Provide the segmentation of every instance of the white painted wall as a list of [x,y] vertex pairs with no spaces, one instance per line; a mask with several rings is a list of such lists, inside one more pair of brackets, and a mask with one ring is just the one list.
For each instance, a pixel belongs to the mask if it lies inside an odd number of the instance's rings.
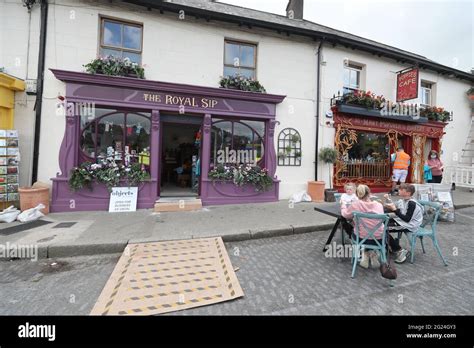
[[[158,11],[147,11],[140,7],[109,1],[87,1],[57,0],[50,3],[48,23],[46,67],[84,72],[83,66],[97,56],[99,36],[99,14],[144,23],[143,62],[146,66],[146,79],[214,87],[218,87],[218,81],[223,72],[224,38],[249,41],[258,43],[257,77],[270,93],[287,95],[285,101],[277,107],[277,119],[280,123],[275,131],[275,147],[279,132],[286,127],[296,128],[302,136],[302,167],[277,167],[277,175],[281,181],[280,198],[285,199],[295,192],[305,189],[307,181],[314,180],[314,163],[316,79],[316,42],[276,34],[271,31],[242,29],[233,25],[186,18],[182,21],[170,14],[161,15]],[[395,72],[407,67],[390,60],[378,57],[358,51],[324,46],[323,55],[320,108],[321,112],[319,146],[334,146],[334,129],[324,126],[325,114],[330,108],[330,99],[343,85],[343,59],[347,58],[366,65],[363,87],[395,101],[396,81]],[[470,122],[470,110],[465,93],[469,87],[468,83],[457,80],[451,80],[426,71],[421,71],[421,78],[437,83],[437,104],[453,111],[455,120],[446,129],[443,159],[447,164],[451,163],[452,152],[461,150],[466,139]],[[65,93],[64,83],[55,79],[49,69],[46,73],[41,130],[39,180],[49,182],[58,170],[58,154],[64,131],[64,118],[56,115],[57,96]],[[28,21],[28,13],[19,0],[0,0],[1,13],[6,14],[1,18],[0,47],[13,47],[13,50],[0,52],[0,66],[4,65],[20,78],[26,77],[26,69],[13,66],[15,56],[25,57]],[[31,97],[17,111],[17,126],[21,133],[23,145],[33,143],[33,114]],[[36,75],[37,48],[39,37],[39,7],[32,10],[29,78]],[[328,168],[319,165],[318,178],[328,182]]]
[[[288,96],[284,102],[278,106],[277,120],[281,122],[276,131],[276,137],[282,128],[291,126],[299,130],[303,141],[303,167],[280,167],[276,173],[281,180],[281,197],[286,198],[296,190],[305,189],[306,181],[314,176],[314,129],[316,70],[315,43],[291,41],[273,36],[269,36],[241,30],[234,26],[226,26],[216,28],[215,23],[208,23],[190,18],[183,20],[154,12],[140,10],[136,12],[123,5],[113,7],[106,1],[103,6],[86,2],[71,8],[71,1],[60,0],[50,6],[46,64],[48,68],[83,71],[82,65],[95,58],[98,52],[99,29],[99,14],[140,22],[144,24],[143,62],[146,66],[146,79],[218,87],[218,81],[223,72],[224,39],[229,38],[254,42],[258,44],[257,77],[266,88],[268,93],[283,94]],[[58,154],[64,131],[64,118],[55,115],[55,106],[57,94],[64,94],[64,83],[57,81],[49,70],[46,74],[40,149],[40,159],[39,178],[44,182],[55,176],[58,169]]]
[[[0,0],[0,67],[5,67],[5,73],[9,74],[23,80],[30,78],[35,79],[37,74],[37,67],[39,32],[39,7],[35,6],[30,13],[26,9],[19,0]],[[34,119],[35,117],[34,108],[36,97],[28,95],[24,92],[15,92],[14,126],[19,132],[19,145],[21,157],[20,168],[20,186],[27,186],[31,184],[33,146],[34,136]]]

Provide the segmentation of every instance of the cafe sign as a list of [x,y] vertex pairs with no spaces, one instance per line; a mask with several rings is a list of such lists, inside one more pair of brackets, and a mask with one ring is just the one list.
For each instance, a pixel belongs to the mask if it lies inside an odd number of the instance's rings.
[[401,102],[407,100],[414,99],[418,98],[419,70],[415,68],[406,71],[400,72],[397,76],[397,102]]

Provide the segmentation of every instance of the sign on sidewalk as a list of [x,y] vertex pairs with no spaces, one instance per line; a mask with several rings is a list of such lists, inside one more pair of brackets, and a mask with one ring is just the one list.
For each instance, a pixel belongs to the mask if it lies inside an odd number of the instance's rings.
[[132,212],[136,211],[138,192],[138,187],[116,187],[112,189],[110,197],[109,208],[109,212]]

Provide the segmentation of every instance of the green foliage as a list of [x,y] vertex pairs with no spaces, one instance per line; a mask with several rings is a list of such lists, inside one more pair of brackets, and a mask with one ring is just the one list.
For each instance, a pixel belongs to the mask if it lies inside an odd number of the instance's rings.
[[232,181],[237,186],[243,186],[247,184],[254,185],[256,192],[266,191],[273,186],[273,180],[268,174],[268,170],[260,168],[259,166],[252,166],[243,164],[238,166],[229,166],[219,165],[208,173],[209,178],[215,181]]
[[324,147],[326,148],[321,148],[319,152],[319,159],[323,162],[327,164],[332,164],[336,162],[338,154],[337,150],[333,148],[329,147]]
[[298,134],[293,134],[291,137],[291,141],[294,143],[298,143],[300,140],[300,138]]
[[429,120],[436,121],[445,122],[449,121],[451,116],[449,111],[445,111],[442,107],[425,107],[420,110],[420,116],[428,118]]
[[118,187],[121,181],[125,181],[130,186],[136,186],[140,183],[149,179],[149,175],[146,171],[142,169],[140,164],[136,163],[128,166],[117,164],[113,161],[108,160],[101,164],[92,164],[89,162],[84,162],[78,167],[73,168],[70,173],[69,186],[72,191],[76,191],[85,188],[92,190],[92,184],[95,182],[106,185],[109,191],[111,192],[113,187]]
[[386,101],[386,100],[383,96],[379,96],[369,91],[355,90],[357,91],[350,92],[343,95],[341,101],[342,103],[347,104],[359,105],[368,108],[382,109]]
[[233,76],[229,76],[221,77],[220,86],[224,88],[233,88],[245,91],[255,92],[266,93],[265,88],[256,80],[252,78],[248,78],[239,74]]
[[124,59],[110,55],[106,57],[100,57],[93,60],[89,63],[85,65],[86,71],[92,74],[103,74],[111,76],[125,76],[136,75],[138,78],[143,79],[145,78],[144,73],[144,68],[135,62],[131,62],[128,57],[124,58]]

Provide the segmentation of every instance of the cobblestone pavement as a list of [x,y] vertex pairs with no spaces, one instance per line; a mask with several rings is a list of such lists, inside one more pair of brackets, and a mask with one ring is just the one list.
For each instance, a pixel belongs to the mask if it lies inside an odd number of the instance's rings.
[[[473,238],[474,208],[458,210],[456,224],[441,223],[439,230],[439,242],[449,264],[446,268],[435,252],[430,241],[425,242],[426,254],[422,254],[421,245],[417,245],[414,264],[407,263],[397,266],[399,277],[392,288],[380,275],[378,270],[358,268],[356,279],[350,279],[351,267],[349,258],[327,258],[321,250],[329,232],[320,232],[265,239],[252,240],[227,244],[227,249],[239,280],[246,296],[233,301],[172,313],[168,315],[359,315],[465,315],[474,313],[474,245]],[[0,262],[0,314],[88,314],[93,306],[115,265],[119,255],[81,257],[53,260]],[[54,266],[49,265],[54,261],[58,263]]]

